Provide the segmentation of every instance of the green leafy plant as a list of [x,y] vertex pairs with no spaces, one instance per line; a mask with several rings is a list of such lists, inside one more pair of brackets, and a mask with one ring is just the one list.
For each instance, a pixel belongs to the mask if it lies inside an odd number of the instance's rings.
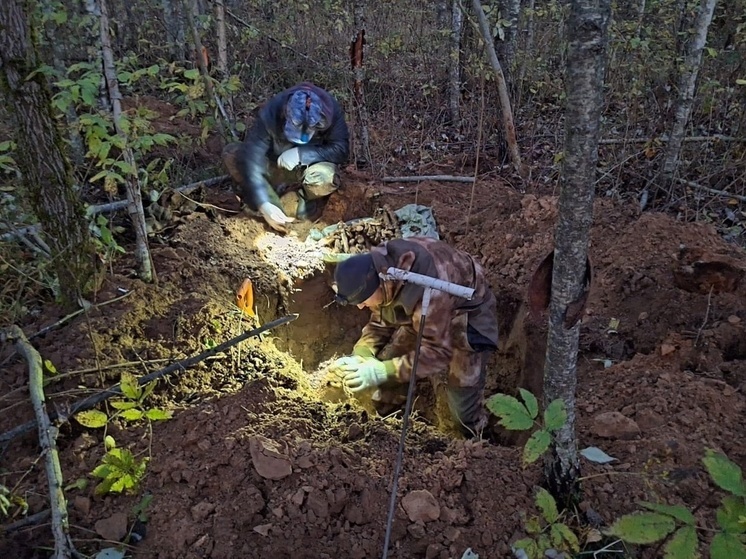
[[11,510],[13,507],[17,507],[17,511],[24,515],[28,512],[28,502],[22,497],[15,494],[13,490],[2,484],[0,484],[0,518],[8,517],[11,516]]
[[552,549],[559,553],[563,552],[576,553],[580,551],[578,538],[569,526],[563,522],[564,513],[560,513],[555,500],[549,492],[542,488],[537,488],[535,503],[540,512],[540,516],[533,516],[527,519],[524,524],[526,531],[530,536],[517,541],[512,545],[513,549],[522,549],[529,559],[544,559],[546,551]]
[[[665,541],[664,554],[665,559],[694,559],[700,556],[699,551],[700,543],[698,535],[699,526],[693,513],[683,506],[643,502],[639,504],[647,510],[622,516],[609,529],[607,533],[629,543],[645,545]],[[703,462],[713,482],[728,494],[724,496],[716,513],[716,521],[719,528],[715,533],[709,547],[709,558],[714,559],[734,559],[738,557],[746,557],[746,487],[741,468],[722,454],[707,448]]]
[[524,389],[520,389],[520,393],[523,403],[514,397],[504,394],[497,394],[488,399],[486,405],[490,412],[499,417],[499,424],[509,430],[526,431],[538,426],[524,446],[523,457],[524,465],[535,462],[550,446],[552,433],[560,429],[567,422],[567,412],[563,401],[559,399],[550,402],[543,414],[543,422],[539,422],[539,406],[536,397],[530,392]]
[[137,379],[134,375],[125,372],[121,374],[120,386],[123,395],[122,399],[111,401],[111,407],[118,411],[111,415],[99,410],[86,410],[75,415],[76,420],[84,426],[91,428],[100,428],[106,426],[108,422],[117,417],[130,421],[146,420],[151,421],[161,421],[170,419],[172,415],[170,411],[155,407],[146,407],[145,401],[152,393],[155,388],[155,381],[140,387]]
[[134,493],[142,480],[144,476],[149,458],[138,460],[130,450],[116,447],[116,443],[111,436],[107,436],[105,440],[107,451],[103,458],[102,463],[92,471],[91,475],[102,480],[95,488],[95,493],[100,496],[110,493]]

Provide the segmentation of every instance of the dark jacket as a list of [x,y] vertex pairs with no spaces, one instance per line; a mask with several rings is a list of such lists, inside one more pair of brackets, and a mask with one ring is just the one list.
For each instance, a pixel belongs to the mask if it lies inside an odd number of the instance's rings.
[[[441,241],[423,237],[411,237],[406,239],[395,239],[374,248],[371,251],[377,271],[385,273],[389,267],[396,267],[475,289],[473,299],[467,300],[436,290],[432,292],[424,328],[417,376],[425,377],[448,369],[454,350],[473,352],[497,349],[498,331],[495,296],[490,289],[482,268],[471,256]],[[419,329],[424,288],[415,284],[395,281],[383,281],[383,302],[380,308],[372,312],[371,317],[352,353],[366,358],[375,356],[400,327],[412,328],[416,333]],[[384,361],[387,371],[405,382],[411,374],[415,347],[399,357]]]
[[[319,162],[342,164],[346,162],[349,155],[349,133],[342,110],[339,104],[328,92],[308,82],[303,82],[275,95],[261,108],[253,125],[245,138],[239,164],[239,168],[242,174],[242,199],[251,209],[256,210],[264,202],[278,203],[277,195],[269,181],[268,168],[270,164],[274,165],[279,155],[288,149],[296,146],[299,150],[301,165],[307,166]],[[325,128],[317,131],[307,145],[295,145],[287,140],[283,132],[286,120],[285,111],[287,101],[291,95],[302,88],[315,92],[322,101],[322,109],[325,119]]]

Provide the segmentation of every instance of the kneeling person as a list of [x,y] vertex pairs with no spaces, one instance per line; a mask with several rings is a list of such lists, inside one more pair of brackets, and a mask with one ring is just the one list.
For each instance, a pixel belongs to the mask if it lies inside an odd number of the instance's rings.
[[276,230],[285,231],[285,226],[296,218],[311,219],[318,217],[328,196],[338,188],[337,167],[347,161],[349,154],[349,134],[341,106],[326,90],[305,81],[274,96],[261,108],[254,124],[243,142],[229,143],[223,150],[223,161],[233,179],[238,185],[238,195],[250,209],[260,212],[268,224]]
[[382,280],[379,275],[394,267],[475,289],[473,300],[465,300],[437,290],[432,291],[422,338],[417,373],[417,377],[430,377],[443,372],[447,372],[446,395],[451,414],[466,435],[479,435],[486,424],[486,415],[483,406],[487,353],[497,348],[498,334],[495,297],[489,287],[482,268],[471,256],[444,243],[430,238],[411,237],[392,240],[375,247],[368,253],[351,257],[337,265],[334,276],[337,302],[371,309],[371,316],[350,356],[343,357],[334,363],[347,388],[355,393],[374,387],[373,403],[382,414],[405,403],[407,385],[412,371],[417,335],[420,325],[424,287],[410,283]]

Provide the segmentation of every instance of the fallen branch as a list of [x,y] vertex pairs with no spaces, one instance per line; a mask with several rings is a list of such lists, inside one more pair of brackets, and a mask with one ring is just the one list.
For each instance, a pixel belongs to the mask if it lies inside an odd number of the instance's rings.
[[[275,320],[260,327],[243,333],[215,347],[196,355],[172,364],[158,371],[143,376],[138,379],[139,385],[144,385],[180,370],[185,370],[243,341],[279,326],[296,320],[299,315],[295,313]],[[49,416],[53,420],[60,419],[64,421],[78,412],[90,409],[109,398],[123,394],[120,385],[116,384],[110,388],[72,404],[69,409],[62,418],[58,412],[54,412]],[[0,444],[4,444],[19,436],[27,433],[35,427],[37,421],[30,421],[0,435]]]
[[738,200],[742,202],[746,202],[746,196],[730,193],[726,191],[711,188],[694,182],[679,178],[677,181],[689,187],[705,191],[712,194],[723,197],[732,198]]
[[470,183],[476,182],[474,177],[446,175],[426,175],[424,176],[410,176],[388,177],[381,178],[383,182],[410,182],[433,181],[451,182]]
[[[173,191],[186,194],[200,187],[209,187],[217,185],[229,179],[229,175],[224,175],[192,183],[178,187]],[[87,216],[91,216],[103,213],[109,213],[127,208],[127,200],[120,200],[111,203],[89,206],[86,211]]]
[[29,526],[34,526],[43,522],[50,516],[50,509],[46,509],[4,526],[0,526],[0,533],[7,534],[15,532]]
[[16,350],[24,357],[28,364],[29,372],[29,391],[38,427],[39,443],[45,458],[45,466],[49,492],[51,516],[51,526],[55,542],[55,548],[54,559],[69,559],[77,555],[69,535],[69,528],[67,508],[63,488],[63,478],[56,444],[57,428],[52,425],[45,407],[45,397],[43,387],[42,359],[39,353],[29,342],[20,327],[14,325],[7,329],[2,338],[15,341]]
[[[180,186],[174,189],[175,192],[184,193],[188,193],[200,187],[211,187],[227,181],[230,177],[228,174],[195,182]],[[127,208],[127,200],[120,200],[109,203],[90,206],[86,209],[86,215],[90,217],[95,215],[115,212]],[[35,234],[41,230],[41,225],[35,224],[10,231],[0,235],[0,240],[5,241],[28,234]]]
[[[646,143],[654,141],[658,141],[664,143],[669,142],[668,138],[623,138],[615,139],[600,139],[598,144],[605,145],[613,145],[637,143]],[[746,142],[746,138],[738,138],[716,134],[711,136],[696,136],[688,137],[683,139],[684,142],[703,142],[712,141],[733,142],[737,143],[742,142]]]

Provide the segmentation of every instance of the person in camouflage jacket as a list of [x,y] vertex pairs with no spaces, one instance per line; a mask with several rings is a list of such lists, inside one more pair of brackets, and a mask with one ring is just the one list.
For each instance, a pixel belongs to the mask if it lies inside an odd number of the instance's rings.
[[234,142],[225,146],[222,154],[223,162],[237,186],[237,194],[250,209],[259,212],[273,229],[285,232],[287,224],[296,218],[315,219],[320,213],[327,199],[338,187],[337,168],[346,162],[349,156],[349,132],[341,106],[327,91],[309,82],[303,82],[275,95],[261,108],[255,121],[243,142]]
[[412,283],[384,280],[379,275],[394,267],[475,289],[473,299],[466,300],[438,290],[432,291],[424,326],[417,371],[417,377],[431,377],[443,372],[447,372],[446,395],[451,414],[466,435],[479,433],[486,423],[483,401],[487,357],[497,348],[498,332],[495,297],[488,285],[482,267],[467,253],[455,249],[444,242],[422,236],[388,241],[372,249],[369,253],[353,256],[337,265],[334,276],[337,302],[371,309],[371,316],[351,354],[336,360],[332,366],[348,389],[354,393],[373,388],[372,401],[379,411],[390,410],[391,405],[401,406],[406,397],[406,389],[412,370],[417,335],[420,325],[424,287]]

